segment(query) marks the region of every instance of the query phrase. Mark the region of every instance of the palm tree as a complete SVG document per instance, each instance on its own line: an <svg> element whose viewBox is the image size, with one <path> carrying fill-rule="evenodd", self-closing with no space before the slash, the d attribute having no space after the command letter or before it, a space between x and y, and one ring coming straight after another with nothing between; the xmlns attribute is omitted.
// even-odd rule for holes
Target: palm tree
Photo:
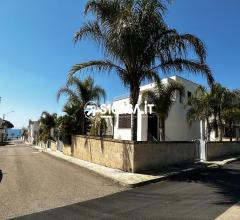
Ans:
<svg viewBox="0 0 240 220"><path fill-rule="evenodd" d="M168 73L185 71L196 73L200 73L208 79L209 83L213 83L213 78L210 70L206 63L206 50L202 41L196 37L190 34L180 34L174 29L169 28L163 19L163 13L167 10L163 1L157 0L89 0L85 8L85 14L92 13L96 19L85 23L75 35L74 40L75 43L85 38L92 39L102 48L107 59L103 60L94 60L74 65L69 74L70 78L77 72L89 69L92 70L111 72L117 73L124 85L130 88L130 101L133 106L137 104L139 96L140 88L141 83L145 80L150 80L159 81L158 70L166 74ZM137 115L132 115L132 121L131 125L132 140L136 140L137 136ZM189 50L193 51L196 55L194 60L188 58L188 54Z"/></svg>
<svg viewBox="0 0 240 220"><path fill-rule="evenodd" d="M40 130L39 139L45 142L46 144L51 138L52 140L55 136L55 132L54 131L52 135L52 131L56 128L57 122L57 114L55 113L51 114L45 111L46 112L42 112L40 119Z"/></svg>
<svg viewBox="0 0 240 220"><path fill-rule="evenodd" d="M195 121L206 121L207 135L207 140L210 140L210 135L212 127L210 120L213 114L213 111L210 104L211 95L209 94L203 86L199 86L196 90L194 96L193 96L188 99L188 103L187 103L190 108L188 107L189 108L187 114L187 120L190 125Z"/></svg>
<svg viewBox="0 0 240 220"><path fill-rule="evenodd" d="M234 129L234 125L239 124L240 120L240 95L238 90L231 91L227 90L226 93L226 99L224 100L224 104L222 112L222 119L224 122L224 123L229 130L230 137L230 141L232 141L233 137Z"/></svg>
<svg viewBox="0 0 240 220"><path fill-rule="evenodd" d="M57 99L59 100L62 95L65 94L68 96L68 101L66 106L65 107L65 111L74 111L74 112L77 117L78 121L82 122L81 123L81 130L77 130L82 134L85 134L86 130L85 128L86 122L84 114L84 106L90 101L95 101L100 102L101 98L105 99L106 95L104 90L102 87L94 85L94 81L91 77L87 77L86 79L82 81L78 78L76 77L72 77L72 78L68 80L66 86L65 86L61 88L60 89L57 94Z"/></svg>
<svg viewBox="0 0 240 220"><path fill-rule="evenodd" d="M184 93L184 89L183 85L177 82L171 82L165 86L162 82L158 82L153 90L147 90L142 93L142 100L146 100L150 103L154 104L154 111L158 117L159 127L160 135L159 133L160 141L165 141L166 137L165 130L165 122L169 114L171 108L174 102L174 96L177 90L180 93Z"/></svg>
<svg viewBox="0 0 240 220"><path fill-rule="evenodd" d="M210 93L209 91L210 97L209 103L211 108L212 108L213 120L211 123L212 128L215 130L215 138L219 137L220 139L221 140L222 140L223 132L223 122L222 117L223 109L225 104L226 98L227 92L228 94L227 88L223 87L222 85L218 83L214 83L211 88ZM219 129L220 131L220 136L219 133Z"/></svg>
<svg viewBox="0 0 240 220"><path fill-rule="evenodd" d="M94 118L93 120L92 118L91 125L90 134L94 136L98 136L102 137L105 133L106 135L107 127L108 127L107 124L106 119L104 117L103 118L99 112Z"/></svg>

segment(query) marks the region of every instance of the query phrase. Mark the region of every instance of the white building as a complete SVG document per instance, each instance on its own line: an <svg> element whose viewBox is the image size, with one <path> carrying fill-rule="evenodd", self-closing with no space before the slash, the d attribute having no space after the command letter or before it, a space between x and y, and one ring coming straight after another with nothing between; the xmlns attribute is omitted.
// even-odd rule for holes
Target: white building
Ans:
<svg viewBox="0 0 240 220"><path fill-rule="evenodd" d="M196 89L199 85L195 83L181 77L177 76L173 76L162 80L163 84L167 84L171 81L176 81L181 83L185 88L185 95L180 95L179 92L176 92L175 97L175 101L170 111L169 116L166 121L166 141L189 141L197 139L200 139L200 122L198 121L193 123L190 127L186 119L187 108L186 103L188 98L194 93ZM138 114L138 115L137 141L145 141L157 139L159 134L158 127L158 120L154 114L150 115L151 116ZM114 139L127 140L131 140L131 115L121 114L117 114L116 116L114 128ZM125 106L130 103L130 98L125 96L114 100L113 105L118 107ZM139 105L141 102L141 93L145 90L153 89L156 84L152 83L141 87L140 88Z"/></svg>
<svg viewBox="0 0 240 220"><path fill-rule="evenodd" d="M3 121L0 117L0 145L3 141L4 137L4 132Z"/></svg>
<svg viewBox="0 0 240 220"><path fill-rule="evenodd" d="M37 141L38 137L39 129L40 124L39 126L39 121L33 121L29 120L28 131L28 141L29 143L33 143Z"/></svg>

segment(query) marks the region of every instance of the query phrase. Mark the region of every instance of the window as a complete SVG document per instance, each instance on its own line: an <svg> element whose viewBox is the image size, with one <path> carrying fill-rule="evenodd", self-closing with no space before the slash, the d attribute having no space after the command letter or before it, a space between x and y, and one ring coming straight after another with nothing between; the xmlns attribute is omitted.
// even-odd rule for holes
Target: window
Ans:
<svg viewBox="0 0 240 220"><path fill-rule="evenodd" d="M118 127L121 128L131 128L131 115L129 114L120 114L119 117L119 122Z"/></svg>
<svg viewBox="0 0 240 220"><path fill-rule="evenodd" d="M189 90L187 94L188 98L191 98L192 96L192 94Z"/></svg>

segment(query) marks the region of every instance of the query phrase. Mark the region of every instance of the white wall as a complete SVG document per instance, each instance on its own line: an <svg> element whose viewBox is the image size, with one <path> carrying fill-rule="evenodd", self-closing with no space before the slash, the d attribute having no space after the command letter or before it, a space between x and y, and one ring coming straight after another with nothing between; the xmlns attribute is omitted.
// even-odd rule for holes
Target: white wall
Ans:
<svg viewBox="0 0 240 220"><path fill-rule="evenodd" d="M29 136L28 137L28 141L31 143L33 143L34 139L38 138L36 137L39 130L39 122L35 121L31 121L31 123L29 125L28 132Z"/></svg>
<svg viewBox="0 0 240 220"><path fill-rule="evenodd" d="M131 129L121 129L117 127L119 127L118 123L119 125L119 119L118 115L116 115L114 129L114 139L123 140L131 140ZM123 106L127 104L129 104L129 98L125 98L125 99L118 100L114 102L114 105L119 106Z"/></svg>
<svg viewBox="0 0 240 220"><path fill-rule="evenodd" d="M193 96L196 89L199 85L196 84L190 81L184 79L180 77L175 76L170 78L172 79L183 84L185 88L185 96L183 100L183 103L180 103L179 97L179 93L176 94L176 101L172 107L167 120L166 121L166 140L173 141L189 141L197 139L200 139L200 123L199 121L194 123L190 126L187 121L186 116L188 108L186 105L187 99L187 92L190 91Z"/></svg>

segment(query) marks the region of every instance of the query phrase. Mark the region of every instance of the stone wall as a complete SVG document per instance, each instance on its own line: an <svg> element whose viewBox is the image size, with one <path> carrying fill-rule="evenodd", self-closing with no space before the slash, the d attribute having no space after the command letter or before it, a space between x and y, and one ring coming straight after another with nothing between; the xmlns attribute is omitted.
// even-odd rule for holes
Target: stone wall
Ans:
<svg viewBox="0 0 240 220"><path fill-rule="evenodd" d="M50 148L52 151L56 151L57 149L57 143L51 140L50 143Z"/></svg>
<svg viewBox="0 0 240 220"><path fill-rule="evenodd" d="M133 142L127 141L121 141L110 139L96 137L76 136L72 136L72 151L73 149L72 155L77 158L105 166L126 171L133 171Z"/></svg>
<svg viewBox="0 0 240 220"><path fill-rule="evenodd" d="M123 141L110 139L93 137L77 136L72 136L72 155L77 158L87 161L113 168L122 170L127 171L135 172L140 171L172 165L185 163L194 161L196 156L196 146L194 142L139 142Z"/></svg>
<svg viewBox="0 0 240 220"><path fill-rule="evenodd" d="M196 155L196 144L193 142L136 142L134 145L134 172L158 168L173 165L182 164L195 161Z"/></svg>
<svg viewBox="0 0 240 220"><path fill-rule="evenodd" d="M240 155L240 142L208 142L207 145L207 160L211 160L216 159L222 157L234 155Z"/></svg>
<svg viewBox="0 0 240 220"><path fill-rule="evenodd" d="M70 145L66 145L66 143L63 148L63 154L67 155L68 156L72 156L72 147Z"/></svg>

